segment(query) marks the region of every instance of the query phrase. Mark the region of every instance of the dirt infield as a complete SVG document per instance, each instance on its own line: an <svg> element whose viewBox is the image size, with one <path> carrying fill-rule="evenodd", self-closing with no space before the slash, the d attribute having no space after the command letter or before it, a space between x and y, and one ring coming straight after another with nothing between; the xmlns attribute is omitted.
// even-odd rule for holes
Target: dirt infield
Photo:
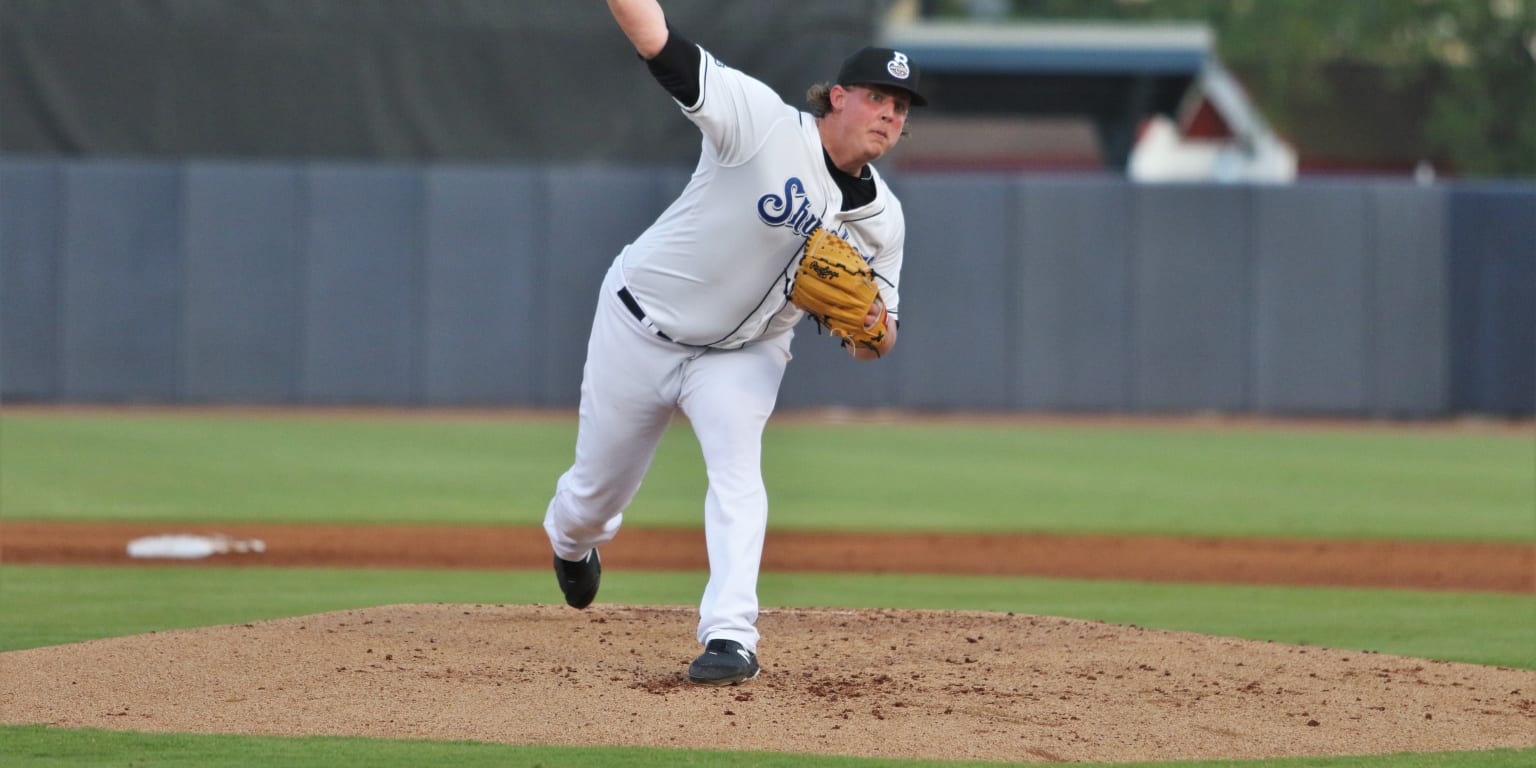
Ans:
<svg viewBox="0 0 1536 768"><path fill-rule="evenodd" d="M747 685L717 689L689 686L682 678L691 655L692 608L598 605L585 612L550 606L414 605L347 611L242 625L168 632L0 654L2 721L159 732L351 735L536 744L648 746L1014 762L1115 761L1391 753L1536 746L1536 672L1230 639L1038 616L968 612L769 610L762 615L764 672Z"/></svg>
<svg viewBox="0 0 1536 768"><path fill-rule="evenodd" d="M1238 759L1536 747L1536 672L1390 656L1365 651L1267 643L1042 616L981 612L767 609L761 618L763 675L746 685L721 689L689 686L683 672L695 653L693 606L608 606L601 599L586 612L555 605L391 605L239 625L162 632L0 654L0 722L158 732L349 735L530 744L676 747L885 757L1030 762ZM764 571L1006 575L1137 581L1363 587L1536 594L1536 544L1085 536L841 534L769 531ZM265 542L260 554L230 554L176 564L183 567L364 567L549 569L549 546L539 528L40 523L0 520L0 563L138 566L125 550L132 538L165 533L219 534ZM702 533L629 527L603 553L608 579L633 570L705 570ZM1460 424L1427 428L1529 431L1529 425ZM1262 428L1361 428L1292 421ZM1230 421L1182 421L1184 428L1230 428ZM559 602L552 575L547 602Z"/></svg>
<svg viewBox="0 0 1536 768"><path fill-rule="evenodd" d="M1480 543L1030 535L855 534L771 532L766 542L763 569L768 572L889 572L1030 576L1152 581L1401 588L1536 593L1536 545ZM166 533L220 534L265 542L266 551L258 555L222 555L196 564L235 565L529 569L548 568L550 554L543 532L538 528L490 527L287 526L0 522L0 563L134 564L124 546L135 537ZM631 528L603 551L605 563L615 570L706 570L703 532Z"/></svg>
<svg viewBox="0 0 1536 768"><path fill-rule="evenodd" d="M390 606L242 625L156 633L0 654L0 722L164 732L348 735L566 745L628 745L1010 762L1121 761L1280 757L1536 747L1536 672L1222 638L1040 616L972 612L768 609L761 618L763 675L742 687L711 689L687 685L683 671L694 653L692 607L611 606L600 603L585 612L558 606ZM1080 537L839 535L771 532L765 557L766 571L894 571L1243 583L1337 585L1536 593L1536 545ZM451 568L548 568L548 545L538 529L0 523L0 562L134 565L124 547L134 537L163 533L201 533L263 539L266 551L190 561L189 567L322 565ZM631 529L604 552L611 579L630 569L704 569L700 533Z"/></svg>

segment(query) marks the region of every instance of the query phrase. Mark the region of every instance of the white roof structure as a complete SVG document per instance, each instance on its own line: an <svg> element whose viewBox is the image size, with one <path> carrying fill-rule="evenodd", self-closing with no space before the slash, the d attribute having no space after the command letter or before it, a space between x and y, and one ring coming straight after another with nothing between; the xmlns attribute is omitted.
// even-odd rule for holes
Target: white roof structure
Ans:
<svg viewBox="0 0 1536 768"><path fill-rule="evenodd" d="M993 120L1003 116L1045 119L1072 117L1092 122L1106 166L1139 181L1286 182L1296 177L1296 153L1273 133L1240 84L1217 58L1214 32L1206 24L1022 23L1007 21L931 21L911 19L887 25L881 43L907 52L922 67L924 92L937 123L960 115ZM1197 114L1205 130L1198 135L1185 135Z"/></svg>

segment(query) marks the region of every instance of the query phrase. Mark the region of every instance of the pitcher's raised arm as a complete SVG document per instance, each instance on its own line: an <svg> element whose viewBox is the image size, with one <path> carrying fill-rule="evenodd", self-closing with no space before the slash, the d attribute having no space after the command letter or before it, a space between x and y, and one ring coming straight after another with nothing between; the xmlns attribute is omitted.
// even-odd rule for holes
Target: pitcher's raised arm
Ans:
<svg viewBox="0 0 1536 768"><path fill-rule="evenodd" d="M657 0L608 0L610 11L621 29L629 39L643 58L650 59L656 56L662 49L669 37L664 13Z"/></svg>

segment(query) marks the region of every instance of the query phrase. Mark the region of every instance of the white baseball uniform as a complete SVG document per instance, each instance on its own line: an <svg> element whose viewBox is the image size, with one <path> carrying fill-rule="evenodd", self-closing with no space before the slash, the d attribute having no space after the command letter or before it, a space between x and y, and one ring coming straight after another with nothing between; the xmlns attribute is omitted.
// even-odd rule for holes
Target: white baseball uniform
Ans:
<svg viewBox="0 0 1536 768"><path fill-rule="evenodd" d="M872 167L874 200L849 211L823 151L815 117L788 105L763 83L723 64L700 48L697 103L678 105L703 134L701 157L692 178L677 200L615 259L603 280L584 367L575 462L560 478L544 522L556 556L574 561L613 539L675 411L685 413L701 445L708 478L704 523L711 575L700 605L699 642L729 638L756 652L757 582L769 506L760 466L762 432L775 404L796 324L805 314L788 301L786 288L811 230L822 225L850 241L886 280L879 286L890 316L897 317L905 229L901 205Z"/></svg>

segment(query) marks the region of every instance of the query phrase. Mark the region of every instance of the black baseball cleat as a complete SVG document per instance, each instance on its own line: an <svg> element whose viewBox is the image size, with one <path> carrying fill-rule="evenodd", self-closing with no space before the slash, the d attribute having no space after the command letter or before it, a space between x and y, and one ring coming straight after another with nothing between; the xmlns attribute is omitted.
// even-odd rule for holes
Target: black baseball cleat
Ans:
<svg viewBox="0 0 1536 768"><path fill-rule="evenodd" d="M566 561L557 556L554 557L554 571L567 604L574 608L583 609L592 603L598 591L601 573L601 565L597 550L594 547L583 561Z"/></svg>
<svg viewBox="0 0 1536 768"><path fill-rule="evenodd" d="M715 639L707 643L705 652L692 662L688 671L688 680L694 684L712 685L734 685L756 678L760 669L755 653L746 650L742 644L733 640Z"/></svg>

